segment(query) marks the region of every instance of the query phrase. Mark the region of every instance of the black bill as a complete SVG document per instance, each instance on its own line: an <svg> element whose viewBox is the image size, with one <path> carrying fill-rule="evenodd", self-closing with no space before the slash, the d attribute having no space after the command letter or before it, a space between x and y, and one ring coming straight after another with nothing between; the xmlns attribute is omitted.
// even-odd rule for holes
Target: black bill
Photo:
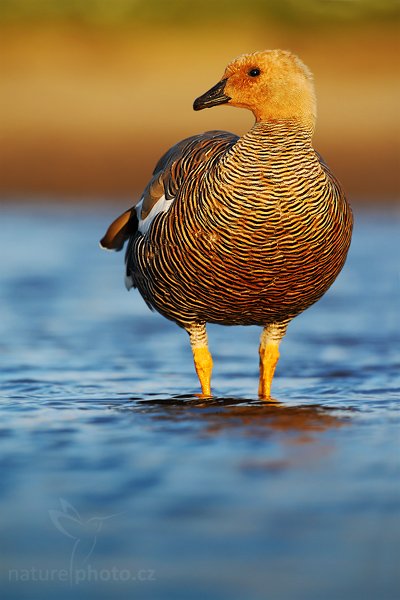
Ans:
<svg viewBox="0 0 400 600"><path fill-rule="evenodd" d="M193 105L194 110L196 111L222 104L226 103L232 99L224 94L225 85L227 80L223 79L204 94L196 99Z"/></svg>

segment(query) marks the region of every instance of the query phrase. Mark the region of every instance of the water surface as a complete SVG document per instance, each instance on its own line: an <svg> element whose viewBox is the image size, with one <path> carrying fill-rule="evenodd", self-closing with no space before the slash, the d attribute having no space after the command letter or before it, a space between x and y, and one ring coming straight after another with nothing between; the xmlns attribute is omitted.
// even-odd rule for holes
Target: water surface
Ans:
<svg viewBox="0 0 400 600"><path fill-rule="evenodd" d="M186 333L147 308L137 292L123 288L123 255L101 253L96 243L118 208L28 206L2 208L0 307L1 401L0 442L0 520L2 597L40 599L102 598L257 600L370 599L393 600L400 595L399 545L400 535L400 435L399 219L397 213L357 213L354 240L344 272L328 294L291 324L283 344L273 390L275 402L266 404L257 400L259 328L209 327L210 346L214 359L214 399L201 401Z"/></svg>

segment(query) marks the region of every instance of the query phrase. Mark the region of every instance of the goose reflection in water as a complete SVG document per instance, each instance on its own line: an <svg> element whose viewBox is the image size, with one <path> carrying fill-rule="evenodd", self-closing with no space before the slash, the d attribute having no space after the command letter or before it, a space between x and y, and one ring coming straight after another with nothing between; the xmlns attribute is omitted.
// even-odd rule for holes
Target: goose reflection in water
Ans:
<svg viewBox="0 0 400 600"><path fill-rule="evenodd" d="M279 435L292 443L302 444L308 442L312 442L318 434L327 430L341 427L348 422L348 413L343 408L339 410L331 407L319 404L292 406L274 400L267 403L258 401L235 398L220 398L216 397L203 401L196 397L176 396L168 399L161 398L141 400L133 398L135 408L152 416L157 422L170 423L185 423L189 428L191 424L199 426L199 435L211 435L222 434L229 430L241 436L248 436L265 438L271 435Z"/></svg>

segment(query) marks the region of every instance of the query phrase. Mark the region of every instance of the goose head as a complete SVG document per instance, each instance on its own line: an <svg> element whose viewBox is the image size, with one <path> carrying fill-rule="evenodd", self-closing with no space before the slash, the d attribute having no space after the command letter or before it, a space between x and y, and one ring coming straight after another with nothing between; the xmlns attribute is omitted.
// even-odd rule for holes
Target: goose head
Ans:
<svg viewBox="0 0 400 600"><path fill-rule="evenodd" d="M194 110L199 110L222 104L249 109L253 112L256 122L281 121L297 121L305 125L314 127L316 115L316 102L313 81L311 72L297 56L288 51L278 50L267 50L240 56L228 65L220 81L204 94L196 99L193 106Z"/></svg>

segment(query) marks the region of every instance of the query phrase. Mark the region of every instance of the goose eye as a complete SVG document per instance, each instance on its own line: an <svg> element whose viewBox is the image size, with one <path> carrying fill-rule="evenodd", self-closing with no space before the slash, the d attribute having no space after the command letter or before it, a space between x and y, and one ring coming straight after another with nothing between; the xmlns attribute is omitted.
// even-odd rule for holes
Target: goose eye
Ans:
<svg viewBox="0 0 400 600"><path fill-rule="evenodd" d="M248 73L248 75L252 77L256 77L260 75L260 69L258 68L252 68Z"/></svg>

